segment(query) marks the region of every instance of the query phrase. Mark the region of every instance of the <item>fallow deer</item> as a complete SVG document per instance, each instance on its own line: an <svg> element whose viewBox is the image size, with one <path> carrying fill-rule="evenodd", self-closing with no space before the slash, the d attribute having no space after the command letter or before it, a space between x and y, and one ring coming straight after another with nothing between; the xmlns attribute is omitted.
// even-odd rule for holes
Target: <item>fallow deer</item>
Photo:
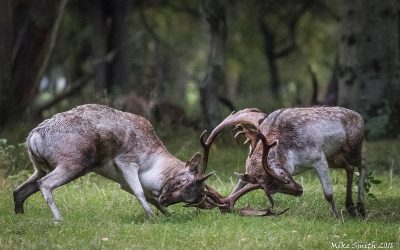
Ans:
<svg viewBox="0 0 400 250"><path fill-rule="evenodd" d="M14 190L15 213L23 213L23 204L28 197L37 191L41 191L56 220L61 220L62 217L54 201L52 194L53 190L89 172L94 172L120 184L121 188L135 195L149 217L155 216L148 203L152 204L165 214L168 205L180 202L193 203L199 202L204 196L204 181L212 174L204 175L204 169L200 166L201 156L198 152L186 164L170 154L157 136L153 128L145 118L116 110L102 105L89 104L76 107L69 111L57 114L51 118L44 121L31 131L27 139L28 152L35 169L34 174L26 181Z"/></svg>
<svg viewBox="0 0 400 250"><path fill-rule="evenodd" d="M254 181L258 179L265 173L263 165L267 165L278 176L283 176L287 173L295 175L312 168L316 171L320 180L326 200L328 201L335 216L339 217L334 201L332 187L329 176L329 168L344 168L347 174L346 195L345 205L347 210L351 215L356 216L355 208L352 197L352 188L354 168L358 166L359 172L357 212L365 218L365 187L366 167L365 160L362 154L363 132L363 117L354 111L339 107L312 107L308 108L290 108L277 110L268 115L256 109L246 109L233 113L220 123L212 132L205 143L209 148L217 135L226 127L239 124L251 143L249 156L246 161L246 180L240 179L231 196L241 190L247 189L253 185L248 183L249 177ZM255 138L253 133L245 125L254 127L264 135L268 144L270 145L266 163L262 162L263 146ZM269 193L281 192L285 193L284 185L279 185L278 181L285 183L279 178L272 178L276 182L268 187ZM216 191L212 197L216 198ZM222 199L222 203L228 201Z"/></svg>

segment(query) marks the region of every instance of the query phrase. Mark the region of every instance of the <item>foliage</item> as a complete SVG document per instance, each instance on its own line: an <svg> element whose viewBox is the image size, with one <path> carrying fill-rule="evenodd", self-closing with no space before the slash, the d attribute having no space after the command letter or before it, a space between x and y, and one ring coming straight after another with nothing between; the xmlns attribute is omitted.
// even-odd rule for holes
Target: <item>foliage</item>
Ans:
<svg viewBox="0 0 400 250"><path fill-rule="evenodd" d="M376 178L376 176L374 173L374 171L369 171L365 179L365 189L367 196L368 196L372 198L377 199L376 195L374 193L373 194L371 189L373 185L377 185L382 183L382 181ZM359 177L359 173L355 173L357 174L357 181L354 183L356 187L358 185Z"/></svg>
<svg viewBox="0 0 400 250"><path fill-rule="evenodd" d="M0 219L2 226L0 233L0 244L2 249L132 249L196 249L200 248L215 249L331 249L331 243L348 242L385 242L393 244L395 248L399 248L398 225L400 218L400 208L398 188L400 184L400 176L388 174L390 168L399 169L400 145L398 140L386 141L366 142L366 154L368 171L375 171L368 176L375 198L366 196L367 219L351 218L345 211L344 205L346 180L345 172L341 170L330 170L336 205L342 212L343 217L339 220L334 219L325 200L320 183L315 173L309 171L294 177L304 188L304 194L298 198L280 194L274 195L276 211L290 208L288 212L278 217L247 218L234 214L222 214L217 210L200 210L183 208L178 204L170 207L171 214L167 216L160 215L155 221L149 221L140 205L133 196L119 189L119 185L93 174L87 175L54 191L55 199L65 219L61 224L53 224L51 213L41 194L37 193L26 201L24 215L14 215L11 195L12 189L26 179L29 170L0 181ZM210 153L209 171L215 170L218 176L210 178L208 183L224 195L228 194L236 184L237 178L233 176L232 172L243 172L248 147L233 143L228 144L218 138ZM165 126L155 129L170 151L181 159L186 160L197 151L202 151L196 138L198 133L186 128ZM255 191L243 197L238 204L239 208L247 203L254 207L263 208L267 206L265 195L260 191ZM15 149L2 150L13 157L17 156ZM11 145L3 141L2 149ZM383 182L375 186L377 179ZM235 141L229 137L229 142Z"/></svg>
<svg viewBox="0 0 400 250"><path fill-rule="evenodd" d="M367 195L371 197L376 199L376 196L371 192L370 192L372 185L377 185L382 183L382 181L376 178L373 171L370 171L366 177L365 187Z"/></svg>
<svg viewBox="0 0 400 250"><path fill-rule="evenodd" d="M398 235L398 223L400 216L399 194L396 188L400 184L400 180L397 176L393 186L388 185L388 177L378 176L385 182L376 189L377 200L367 197L367 219L351 218L344 210L345 180L344 175L337 175L335 170L333 180L341 179L335 186L335 198L343 216L340 220L334 219L324 198L320 184L316 176L305 174L295 178L300 180L305 188L304 195L298 198L279 194L274 196L276 202L275 209L279 211L289 207L289 212L277 217L262 217L258 218L242 217L236 214L222 214L217 210L200 210L184 208L178 204L170 207L171 214L167 216L159 215L156 220L150 221L139 204L133 196L119 189L118 185L113 184L109 181L93 175L86 176L55 191L55 199L65 219L61 224L54 224L50 210L40 194L33 195L25 204L25 214L16 216L13 212L10 190L0 189L0 218L2 225L0 232L1 249L154 249L307 249L331 249L331 243L345 242L349 243L360 242L391 243L396 248L400 247ZM238 205L239 207L249 203L254 207L267 207L265 196L260 190L243 197ZM224 176L220 176L223 181L214 179L210 184L226 195L235 186Z"/></svg>
<svg viewBox="0 0 400 250"><path fill-rule="evenodd" d="M14 175L18 174L21 170L25 170L29 168L31 163L27 154L26 147L25 143L13 144L9 144L6 139L0 139L0 175L7 176Z"/></svg>
<svg viewBox="0 0 400 250"><path fill-rule="evenodd" d="M379 139L387 135L390 125L390 114L391 112L388 103L384 102L382 106L378 107L375 107L370 113L366 114L364 114L365 124L365 130L367 138L374 140Z"/></svg>

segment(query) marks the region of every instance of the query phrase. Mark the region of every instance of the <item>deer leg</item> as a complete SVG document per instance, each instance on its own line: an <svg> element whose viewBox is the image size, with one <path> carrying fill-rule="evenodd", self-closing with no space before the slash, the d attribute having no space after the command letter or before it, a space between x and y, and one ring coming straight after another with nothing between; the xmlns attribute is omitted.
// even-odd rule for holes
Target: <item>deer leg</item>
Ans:
<svg viewBox="0 0 400 250"><path fill-rule="evenodd" d="M151 204L154 206L160 211L164 214L167 214L168 212L167 208L163 207L160 203L158 197L153 196L150 194L146 195L146 193L145 192L145 197L149 202ZM129 186L121 185L121 189L131 194L135 195L132 190L131 190Z"/></svg>
<svg viewBox="0 0 400 250"><path fill-rule="evenodd" d="M161 205L158 198L153 196L152 196L149 198L149 202L154 206L161 212L165 215L166 214L168 214L168 209L165 207L161 206Z"/></svg>
<svg viewBox="0 0 400 250"><path fill-rule="evenodd" d="M37 170L36 170L30 178L16 188L13 192L14 202L14 207L15 213L24 213L23 205L26 199L31 195L35 193L40 190L39 189L37 183L37 181L45 175L45 173L41 171Z"/></svg>
<svg viewBox="0 0 400 250"><path fill-rule="evenodd" d="M124 179L146 212L148 216L148 217L152 218L156 216L154 214L145 197L144 191L140 182L140 180L138 174L138 168L139 168L138 164L133 163L126 163L116 158L115 163L121 172Z"/></svg>
<svg viewBox="0 0 400 250"><path fill-rule="evenodd" d="M360 172L359 178L358 189L358 193L357 210L360 215L360 216L364 218L366 216L365 207L365 188L366 168L366 162L365 158L362 157L361 164L359 168L359 174Z"/></svg>
<svg viewBox="0 0 400 250"><path fill-rule="evenodd" d="M332 186L330 182L328 165L326 160L324 156L321 156L321 159L317 162L314 165L315 170L316 170L323 189L324 195L326 199L331 206L331 209L337 219L338 217L339 219L339 215L337 211L333 197L333 190Z"/></svg>
<svg viewBox="0 0 400 250"><path fill-rule="evenodd" d="M269 192L265 191L266 194L270 203L270 207L268 208L272 209L274 206L274 201L271 194Z"/></svg>
<svg viewBox="0 0 400 250"><path fill-rule="evenodd" d="M354 169L352 166L348 165L346 167L347 180L346 191L346 196L345 205L347 210L354 218L355 214L356 216L354 203L352 197L352 191L353 179Z"/></svg>
<svg viewBox="0 0 400 250"><path fill-rule="evenodd" d="M58 221L62 220L62 217L55 203L53 198L52 191L56 188L68 183L73 180L80 176L80 172L73 171L73 169L67 169L63 166L59 165L51 172L39 180L37 182L38 186L44 197L53 214L55 220Z"/></svg>

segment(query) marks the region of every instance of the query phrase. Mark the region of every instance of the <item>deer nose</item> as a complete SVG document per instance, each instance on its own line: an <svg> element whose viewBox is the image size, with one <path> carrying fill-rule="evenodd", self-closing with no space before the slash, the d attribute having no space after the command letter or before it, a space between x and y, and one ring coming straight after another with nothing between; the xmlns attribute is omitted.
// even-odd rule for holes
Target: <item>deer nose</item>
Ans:
<svg viewBox="0 0 400 250"><path fill-rule="evenodd" d="M160 205L164 207L168 206L167 201L165 199L161 198L160 199Z"/></svg>
<svg viewBox="0 0 400 250"><path fill-rule="evenodd" d="M162 206L166 206L166 200L164 196L160 196L159 199L160 205Z"/></svg>
<svg viewBox="0 0 400 250"><path fill-rule="evenodd" d="M299 186L295 193L295 196L301 196L303 193L303 189L299 184Z"/></svg>

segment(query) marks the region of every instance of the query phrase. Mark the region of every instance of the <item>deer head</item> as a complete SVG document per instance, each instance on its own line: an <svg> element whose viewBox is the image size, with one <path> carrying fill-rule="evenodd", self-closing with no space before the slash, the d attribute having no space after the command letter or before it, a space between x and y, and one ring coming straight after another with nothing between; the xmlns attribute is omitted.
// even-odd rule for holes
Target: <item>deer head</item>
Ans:
<svg viewBox="0 0 400 250"><path fill-rule="evenodd" d="M192 158L192 159L186 162L186 168L176 174L167 180L164 186L161 194L159 198L161 205L166 207L173 204L180 202L185 202L188 204L198 203L204 198L205 180L209 178L213 173L205 174L205 169L202 168L200 164L201 158L201 153L196 153Z"/></svg>
<svg viewBox="0 0 400 250"><path fill-rule="evenodd" d="M205 142L204 138L205 132L202 135L200 141L203 147L204 152L203 163L203 168L207 169L209 150L214 140L221 131L226 127L236 125L236 129L241 130L234 136L236 137L240 134L244 134L247 139L245 143L250 142L250 150L248 160L252 157L255 150L262 152L256 155L262 155L261 164L264 171L260 173L261 179L244 173L241 177L242 181L252 184L237 192L232 194L228 197L223 197L217 192L207 186L206 196L201 202L195 205L200 208L211 208L217 206L222 210L227 211L231 211L236 200L249 191L260 188L264 190L273 205L271 194L278 192L294 195L298 196L302 194L302 187L294 181L290 174L286 169L278 167L271 168L268 163L268 156L271 149L275 149L278 145L278 141L274 141L268 145L266 138L259 130L259 125L267 115L256 109L246 109L236 113L232 113L213 130ZM251 125L257 129L251 129L246 127L242 124Z"/></svg>
<svg viewBox="0 0 400 250"><path fill-rule="evenodd" d="M270 150L274 149L278 145L278 141L274 141L269 146L264 135L259 131L259 127L262 122L267 116L266 114L255 108L250 108L239 111L236 113L232 113L219 124L211 133L205 142L203 139L205 132L201 137L201 142L204 151L203 164L203 168L207 169L207 164L209 152L209 149L217 136L224 128L236 125L235 129L239 129L239 132L234 136L236 137L241 134L244 134L247 138L245 143L250 142L250 152L248 158L251 158L256 149L262 151L262 165L267 175L265 182L270 184L269 186L274 190L284 193L291 194L299 194L301 186L294 181L287 170L279 167L271 168L268 163L268 157ZM248 129L245 125L254 127L256 129ZM256 146L261 140L262 146Z"/></svg>
<svg viewBox="0 0 400 250"><path fill-rule="evenodd" d="M272 167L271 164L268 164L268 155L271 150L275 150L279 143L276 139L269 145L264 135L258 130L247 128L239 123L235 129L241 130L234 136L236 137L241 134L245 135L247 139L245 143L250 142L250 147L249 158L252 156L255 150L262 150L262 156L261 162L262 166L265 171L266 175L263 175L263 179L259 180L256 178L245 173L241 178L245 182L256 184L254 183L259 183L267 193L272 194L278 192L292 195L297 196L301 195L303 191L301 185L294 181L289 172L284 168L277 166ZM261 141L262 145L262 149L256 146Z"/></svg>

